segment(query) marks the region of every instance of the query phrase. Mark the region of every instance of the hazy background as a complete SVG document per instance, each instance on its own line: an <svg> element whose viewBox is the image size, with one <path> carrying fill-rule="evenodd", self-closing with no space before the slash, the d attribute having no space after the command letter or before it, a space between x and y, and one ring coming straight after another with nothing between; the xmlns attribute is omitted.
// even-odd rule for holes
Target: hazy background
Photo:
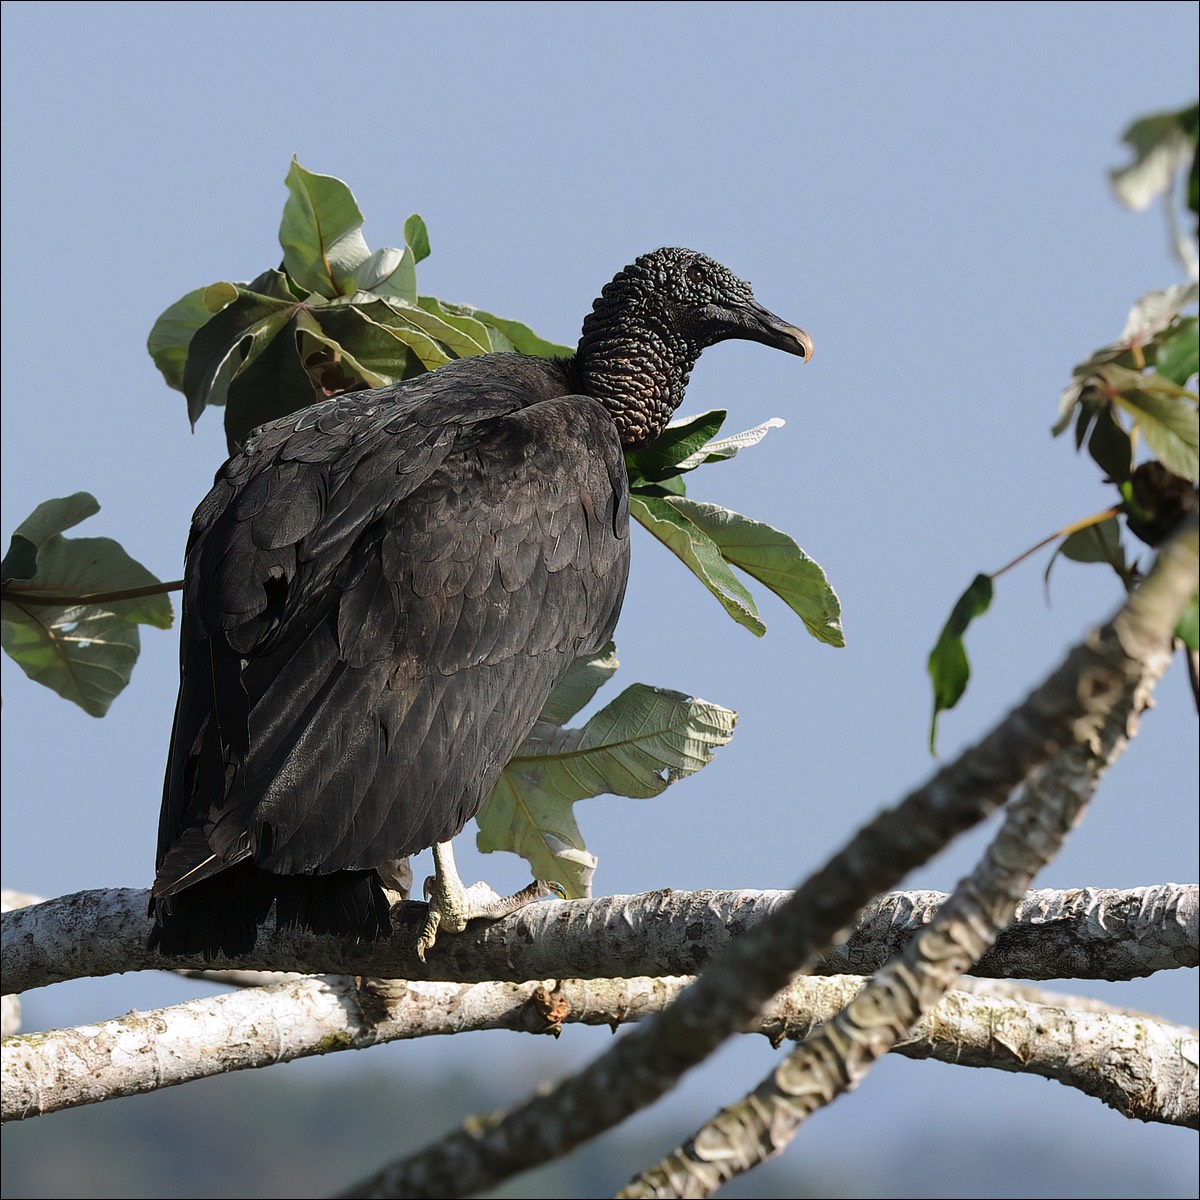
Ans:
<svg viewBox="0 0 1200 1200"><path fill-rule="evenodd" d="M654 801L597 799L578 808L603 894L664 887L791 887L873 813L929 774L927 652L960 589L1054 529L1110 503L1093 464L1047 432L1072 365L1118 333L1139 294L1178 281L1159 213L1129 214L1112 199L1105 170L1128 159L1117 138L1132 118L1194 99L1196 4L743 4L3 4L3 539L42 499L90 489L103 511L72 534L113 536L164 580L179 576L188 520L225 452L219 412L189 432L183 398L165 387L143 347L156 315L189 289L221 279L247 280L281 257L276 238L289 159L345 179L357 193L372 248L399 243L408 212L427 218L434 253L419 269L421 291L525 321L546 337L572 343L599 287L635 255L667 243L701 248L753 282L760 301L814 335L811 365L752 344L724 344L703 356L683 412L728 406L730 432L781 415L788 424L734 462L693 475L692 492L788 530L826 569L843 602L847 649L819 646L786 607L754 585L770 632L756 641L640 529L619 642L623 678L678 688L739 710L738 734L710 768ZM571 1028L557 1044L510 1035L472 1035L299 1064L5 1129L8 1195L246 1195L245 1151L262 1160L261 1194L299 1195L344 1185L443 1127L392 1111L387 1139L315 1149L351 1096L460 1085L448 1121L505 1101L591 1057L610 1035ZM785 1155L794 1190L878 1196L1189 1196L1198 1189L1194 1134L1135 1124L1053 1083L887 1060L858 1093L819 1115ZM99 721L3 666L3 884L44 894L151 882L161 776L176 685L176 634L147 630L132 685ZM1182 670L1171 672L1139 738L1041 885L1131 886L1197 878L1196 717ZM1060 564L1047 605L1039 559L1000 581L994 609L968 639L976 674L963 705L942 720L942 751L949 756L980 734L1120 599L1116 579L1101 568ZM759 1079L778 1056L745 1038L638 1122L642 1165ZM28 1028L74 1023L195 996L202 985L149 974L53 988L25 999ZM1117 986L1063 985L1195 1023L1196 974ZM516 886L527 874L515 857L476 858L460 838L464 874ZM909 882L949 889L982 843L977 834ZM311 1125L267 1135L273 1083L310 1106ZM607 1151L588 1153L582 1188L609 1195L626 1177ZM56 1145L41 1182L16 1167L48 1141ZM197 1105L215 1121L241 1103L258 1116L200 1127Z"/></svg>

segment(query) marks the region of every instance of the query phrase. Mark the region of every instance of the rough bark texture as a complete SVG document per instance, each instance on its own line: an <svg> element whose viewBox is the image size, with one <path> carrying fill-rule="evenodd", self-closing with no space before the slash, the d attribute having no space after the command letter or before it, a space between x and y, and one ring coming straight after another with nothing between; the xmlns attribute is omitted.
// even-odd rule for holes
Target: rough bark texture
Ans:
<svg viewBox="0 0 1200 1200"><path fill-rule="evenodd" d="M661 1096L689 1068L704 1059L733 1031L748 1026L763 1003L786 983L790 974L825 949L861 906L1003 803L1011 790L1067 746L1091 743L1113 710L1125 710L1169 654L1174 628L1194 590L1197 571L1196 521L1161 553L1155 570L1110 623L1089 635L1051 676L976 746L942 769L930 782L869 824L768 919L733 945L661 1016L636 1028L583 1071L506 1114L481 1119L422 1152L392 1164L343 1193L350 1196L437 1196L469 1194L564 1152Z"/></svg>
<svg viewBox="0 0 1200 1200"><path fill-rule="evenodd" d="M962 881L932 921L835 1019L790 1053L753 1093L723 1110L684 1144L619 1192L622 1197L705 1197L729 1180L782 1151L809 1115L858 1085L877 1059L897 1044L922 1015L933 1009L959 976L978 960L1008 923L1034 874L1055 856L1110 764L1123 752L1171 655L1171 634L1196 573L1194 548L1176 587L1164 587L1165 572L1158 569L1109 627L1091 641L1113 648L1109 665L1080 680L1082 687L1107 696L1107 703L1089 720L1077 725L1075 742L1032 775L978 866ZM1104 1088L1101 1097L1119 1106L1129 1101L1130 1089ZM1132 1116L1146 1108L1135 1095ZM1154 1079L1139 1081L1153 1091Z"/></svg>
<svg viewBox="0 0 1200 1200"><path fill-rule="evenodd" d="M570 1024L618 1026L661 1012L692 980L687 977L536 981L523 984L371 983L340 977L259 978L229 972L224 981L247 990L81 1027L10 1039L3 1048L3 1121L17 1120L239 1070L396 1040L498 1028L556 1036ZM960 981L972 986L953 990L894 1050L904 1056L1043 1076L1105 1099L1128 1112L1140 1105L1142 1119L1195 1126L1197 1032L1138 1014L1117 1013L1093 1000L989 981ZM856 975L799 978L767 1005L751 1030L773 1041L800 1040L831 1019L860 992L866 981Z"/></svg>
<svg viewBox="0 0 1200 1200"><path fill-rule="evenodd" d="M465 933L440 940L422 964L402 935L370 946L298 933L263 935L255 953L233 961L247 969L463 982L520 981L551 976L588 978L694 974L732 941L753 928L788 900L790 891L657 891L583 901L539 903L496 923L475 923ZM972 973L985 977L1129 979L1200 962L1200 892L1195 885L1168 884L1146 888L1030 891L1020 905L1013 924ZM148 891L110 888L76 893L4 914L3 957L5 987L15 993L71 979L142 969L161 969L165 960L145 946L152 920L146 915ZM814 973L868 974L879 968L931 920L945 896L944 892L892 892L868 904L849 938L813 966ZM204 964L199 955L168 960L178 970L195 970Z"/></svg>

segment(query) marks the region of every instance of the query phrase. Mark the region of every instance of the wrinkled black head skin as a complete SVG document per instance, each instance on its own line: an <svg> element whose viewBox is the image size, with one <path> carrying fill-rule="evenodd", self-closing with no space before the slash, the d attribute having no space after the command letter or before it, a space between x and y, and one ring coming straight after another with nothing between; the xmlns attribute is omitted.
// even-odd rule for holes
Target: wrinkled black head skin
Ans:
<svg viewBox="0 0 1200 1200"><path fill-rule="evenodd" d="M584 323L576 364L581 391L601 400L611 413L626 446L638 445L659 435L682 400L691 370L703 349L727 339L752 340L808 359L814 347L808 334L769 312L755 300L751 286L715 260L694 250L665 247L642 256L619 273L603 290Z"/></svg>

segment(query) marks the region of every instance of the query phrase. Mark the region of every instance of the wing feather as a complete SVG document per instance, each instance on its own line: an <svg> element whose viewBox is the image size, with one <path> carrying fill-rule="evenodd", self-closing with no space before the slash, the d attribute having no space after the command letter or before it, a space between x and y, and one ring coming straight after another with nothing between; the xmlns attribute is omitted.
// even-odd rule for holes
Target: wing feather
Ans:
<svg viewBox="0 0 1200 1200"><path fill-rule="evenodd" d="M521 365L511 387L497 381L494 361L483 387L467 359L395 391L340 398L258 431L222 472L197 512L190 541L181 648L182 679L160 828L158 897L247 857L261 872L326 874L369 870L454 835L477 809L571 661L607 642L621 605L628 567L627 488L616 428L594 400L555 394L563 379ZM354 911L376 911L356 892Z"/></svg>

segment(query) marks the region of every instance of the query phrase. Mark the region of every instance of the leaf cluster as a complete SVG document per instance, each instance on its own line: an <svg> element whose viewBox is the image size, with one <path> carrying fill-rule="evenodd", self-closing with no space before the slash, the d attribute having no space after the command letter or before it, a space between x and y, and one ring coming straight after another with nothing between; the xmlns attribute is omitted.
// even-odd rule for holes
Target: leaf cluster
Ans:
<svg viewBox="0 0 1200 1200"><path fill-rule="evenodd" d="M67 538L62 533L98 512L100 506L92 495L81 492L41 503L13 534L0 568L5 593L0 608L3 648L29 677L79 705L92 716L103 716L128 681L140 650L139 623L170 629L174 610L158 579L110 538ZM118 599L111 593L137 593Z"/></svg>
<svg viewBox="0 0 1200 1200"><path fill-rule="evenodd" d="M571 351L540 338L524 325L474 308L418 295L416 265L431 253L427 226L417 213L404 222L404 246L370 251L362 231L364 218L349 187L340 179L307 171L294 159L285 180L288 192L279 231L283 257L280 267L266 270L248 283L217 282L188 293L160 315L149 335L147 349L169 386L184 393L193 425L208 406L224 407L227 440L232 453L254 427L340 393L395 383L456 359L499 350L557 356Z"/></svg>
<svg viewBox="0 0 1200 1200"><path fill-rule="evenodd" d="M1044 573L1046 583L1059 556L1081 563L1105 563L1131 592L1142 579L1138 562L1129 558L1122 540L1122 525L1147 545L1158 546L1197 504L1197 482L1200 477L1200 414L1195 381L1200 365L1195 308L1200 291L1195 280L1196 250L1183 236L1174 237L1176 255L1193 277L1190 281L1144 295L1132 306L1121 335L1074 366L1070 383L1061 393L1054 437L1073 429L1076 451L1085 449L1117 493L1110 508L1060 529L991 575L978 574L957 602L927 660L934 693L929 746L935 750L938 714L955 706L964 693L971 673L963 638L969 624L990 608L995 578L1047 544L1058 543ZM1111 173L1118 200L1138 210L1160 196L1166 201L1169 224L1177 235L1171 192L1178 173L1188 170L1185 202L1200 229L1200 190L1197 178L1199 110L1196 105L1177 112L1155 114L1133 123L1123 136L1136 155L1133 163ZM1196 595L1177 630L1177 636L1193 653L1198 649Z"/></svg>

